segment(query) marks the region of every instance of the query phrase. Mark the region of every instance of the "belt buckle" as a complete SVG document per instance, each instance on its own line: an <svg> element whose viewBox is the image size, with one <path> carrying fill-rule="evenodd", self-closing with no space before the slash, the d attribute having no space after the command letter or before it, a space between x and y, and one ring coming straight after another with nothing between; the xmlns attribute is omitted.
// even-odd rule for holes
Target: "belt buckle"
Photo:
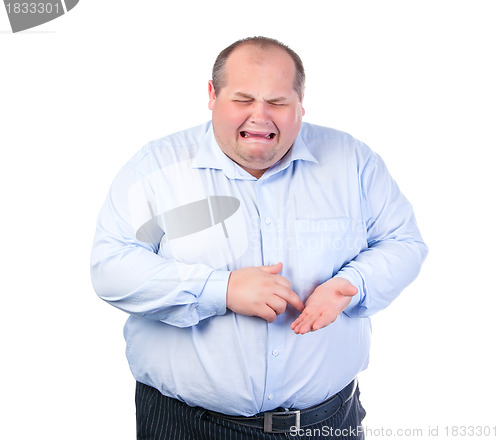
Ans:
<svg viewBox="0 0 500 440"><path fill-rule="evenodd" d="M264 432L267 433L280 432L284 432L281 430L273 430L273 416L283 417L293 415L295 415L295 425L291 425L295 427L295 431L300 429L300 410L289 411L285 411L265 412L264 415Z"/></svg>

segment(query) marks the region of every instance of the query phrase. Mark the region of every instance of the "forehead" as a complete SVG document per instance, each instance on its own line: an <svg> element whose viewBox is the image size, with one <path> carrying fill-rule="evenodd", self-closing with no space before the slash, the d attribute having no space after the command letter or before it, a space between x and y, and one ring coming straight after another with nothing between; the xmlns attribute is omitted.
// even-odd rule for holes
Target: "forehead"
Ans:
<svg viewBox="0 0 500 440"><path fill-rule="evenodd" d="M294 85L296 74L296 70L294 62L290 55L284 50L274 46L263 48L250 44L246 44L234 50L228 57L225 68L225 85L231 88L253 87L278 88L281 90L292 90Z"/></svg>

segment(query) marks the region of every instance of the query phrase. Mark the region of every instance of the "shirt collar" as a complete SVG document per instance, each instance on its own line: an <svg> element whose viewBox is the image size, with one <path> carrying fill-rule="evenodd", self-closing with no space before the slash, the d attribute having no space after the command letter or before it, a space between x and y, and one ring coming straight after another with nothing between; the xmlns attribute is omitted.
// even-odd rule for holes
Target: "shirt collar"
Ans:
<svg viewBox="0 0 500 440"><path fill-rule="evenodd" d="M214 134L212 125L211 123L191 163L192 168L209 168L222 170L229 179L257 180L228 157L224 153L217 144ZM288 167L293 161L300 160L318 163L318 161L310 151L303 139L301 135L302 129L301 129L291 149L287 152L283 158L270 168L266 172L263 176L274 174Z"/></svg>
<svg viewBox="0 0 500 440"><path fill-rule="evenodd" d="M291 148L280 161L267 170L265 174L274 174L286 168L293 162L299 160L311 162L318 164L319 162L311 152L301 136L302 128L301 129Z"/></svg>
<svg viewBox="0 0 500 440"><path fill-rule="evenodd" d="M199 148L194 157L191 164L191 168L209 168L222 170L228 178L232 179L239 178L245 178L238 175L236 167L240 169L242 173L247 174L247 173L233 162L230 158L225 155L216 142L212 125L211 123L208 129L200 144ZM248 175L249 181L253 176Z"/></svg>

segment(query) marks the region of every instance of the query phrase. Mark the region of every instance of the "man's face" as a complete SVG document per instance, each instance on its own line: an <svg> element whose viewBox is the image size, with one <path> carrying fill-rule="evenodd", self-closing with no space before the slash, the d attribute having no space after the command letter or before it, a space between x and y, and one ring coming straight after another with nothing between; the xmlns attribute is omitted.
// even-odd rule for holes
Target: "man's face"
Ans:
<svg viewBox="0 0 500 440"><path fill-rule="evenodd" d="M299 131L304 111L298 94L293 88L296 70L292 58L282 49L273 47L263 50L253 45L243 45L233 51L227 60L224 73L224 85L216 96L211 80L209 84L209 108L213 111L212 119L216 141L224 153L252 175L258 178L271 166L281 159L291 147Z"/></svg>

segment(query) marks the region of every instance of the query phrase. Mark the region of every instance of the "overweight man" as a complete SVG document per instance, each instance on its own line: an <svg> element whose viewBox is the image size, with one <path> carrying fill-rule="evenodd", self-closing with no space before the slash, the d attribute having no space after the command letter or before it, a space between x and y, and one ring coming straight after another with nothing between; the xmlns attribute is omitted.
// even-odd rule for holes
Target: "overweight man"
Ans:
<svg viewBox="0 0 500 440"><path fill-rule="evenodd" d="M389 174L381 158L362 143L344 132L302 122L305 75L299 55L278 41L262 37L240 40L219 53L208 88L211 122L150 142L129 160L114 179L98 220L91 260L92 281L99 297L129 314L124 331L127 357L136 382L137 439L208 439L363 438L362 419L366 413L360 403L356 375L367 367L370 347L370 316L387 307L417 275L427 251L416 224L412 208Z"/></svg>

